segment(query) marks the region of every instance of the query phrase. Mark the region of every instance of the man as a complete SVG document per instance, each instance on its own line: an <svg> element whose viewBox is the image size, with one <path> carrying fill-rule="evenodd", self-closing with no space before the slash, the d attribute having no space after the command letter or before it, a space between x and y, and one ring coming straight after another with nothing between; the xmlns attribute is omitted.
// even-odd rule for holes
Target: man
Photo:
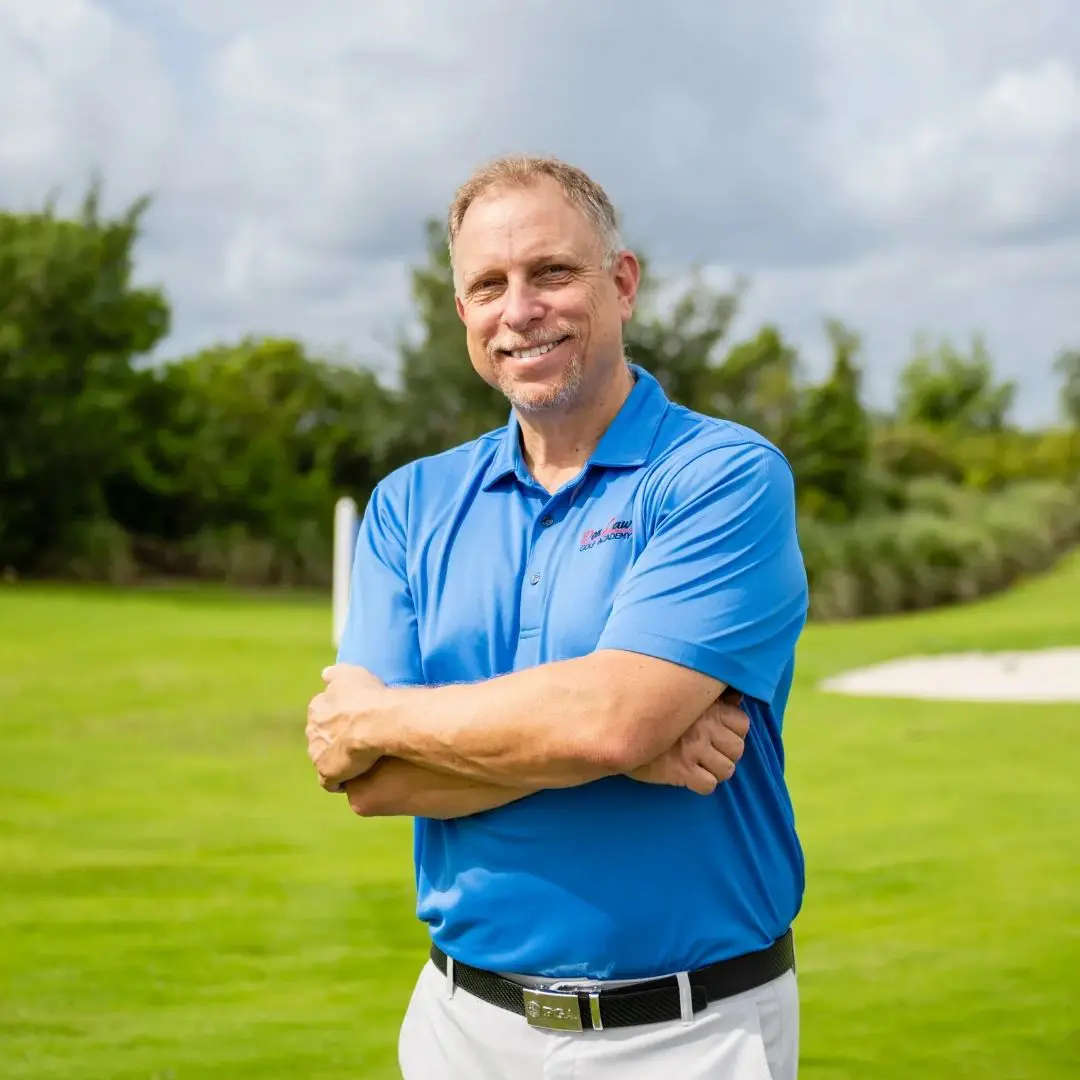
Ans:
<svg viewBox="0 0 1080 1080"><path fill-rule="evenodd" d="M472 364L512 405L507 427L394 472L376 488L363 517L355 559L354 587L339 659L309 708L308 749L324 788L344 791L358 814L414 814L418 912L434 941L403 1022L398 1050L404 1080L636 1080L655 1077L792 1080L797 1072L798 1002L790 928L803 898L803 860L783 775L782 723L807 604L807 582L797 538L791 470L778 450L754 432L671 404L653 377L624 358L622 328L632 315L640 272L635 256L621 247L611 202L582 171L550 159L512 158L481 169L456 195L448 220L457 301Z"/></svg>

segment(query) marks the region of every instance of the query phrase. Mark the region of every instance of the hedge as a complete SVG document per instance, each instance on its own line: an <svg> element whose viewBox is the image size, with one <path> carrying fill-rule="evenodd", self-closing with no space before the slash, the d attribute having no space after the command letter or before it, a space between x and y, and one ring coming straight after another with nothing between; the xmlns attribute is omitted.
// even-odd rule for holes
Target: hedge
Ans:
<svg viewBox="0 0 1080 1080"><path fill-rule="evenodd" d="M912 482L907 489L907 508L901 513L868 516L838 527L810 519L800 522L800 537L810 582L812 620L831 620L915 610L972 599L1000 590L1025 575L1049 568L1065 550L1080 541L1080 488L1050 481L1026 481L989 494L939 480L927 479Z"/></svg>

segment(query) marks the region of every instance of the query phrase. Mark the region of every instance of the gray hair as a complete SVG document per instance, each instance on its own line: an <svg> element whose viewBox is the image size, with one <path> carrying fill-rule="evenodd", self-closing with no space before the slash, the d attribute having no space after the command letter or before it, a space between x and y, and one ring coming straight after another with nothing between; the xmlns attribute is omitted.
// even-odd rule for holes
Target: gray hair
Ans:
<svg viewBox="0 0 1080 1080"><path fill-rule="evenodd" d="M545 177L557 182L567 199L586 217L595 230L600 245L604 269L610 269L623 247L615 210L605 191L582 170L555 158L526 155L513 155L496 159L477 170L457 191L449 209L447 223L447 244L456 288L458 279L454 263L454 244L467 210L477 198L494 188L528 187Z"/></svg>

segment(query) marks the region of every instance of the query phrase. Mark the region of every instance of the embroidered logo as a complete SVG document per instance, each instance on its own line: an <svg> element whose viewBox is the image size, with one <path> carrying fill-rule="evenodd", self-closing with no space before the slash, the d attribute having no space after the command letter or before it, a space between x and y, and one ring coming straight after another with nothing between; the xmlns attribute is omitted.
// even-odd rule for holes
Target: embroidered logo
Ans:
<svg viewBox="0 0 1080 1080"><path fill-rule="evenodd" d="M611 540L628 539L633 536L632 522L628 520L618 520L612 517L604 528L598 529L586 529L582 535L579 550L584 551Z"/></svg>

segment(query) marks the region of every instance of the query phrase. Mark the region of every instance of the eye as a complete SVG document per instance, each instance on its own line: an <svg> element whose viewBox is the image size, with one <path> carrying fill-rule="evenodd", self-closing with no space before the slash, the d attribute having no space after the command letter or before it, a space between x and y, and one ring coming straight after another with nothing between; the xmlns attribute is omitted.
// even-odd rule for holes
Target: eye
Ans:
<svg viewBox="0 0 1080 1080"><path fill-rule="evenodd" d="M500 283L494 279L483 279L474 283L469 289L469 294L472 296L489 293L498 288Z"/></svg>

